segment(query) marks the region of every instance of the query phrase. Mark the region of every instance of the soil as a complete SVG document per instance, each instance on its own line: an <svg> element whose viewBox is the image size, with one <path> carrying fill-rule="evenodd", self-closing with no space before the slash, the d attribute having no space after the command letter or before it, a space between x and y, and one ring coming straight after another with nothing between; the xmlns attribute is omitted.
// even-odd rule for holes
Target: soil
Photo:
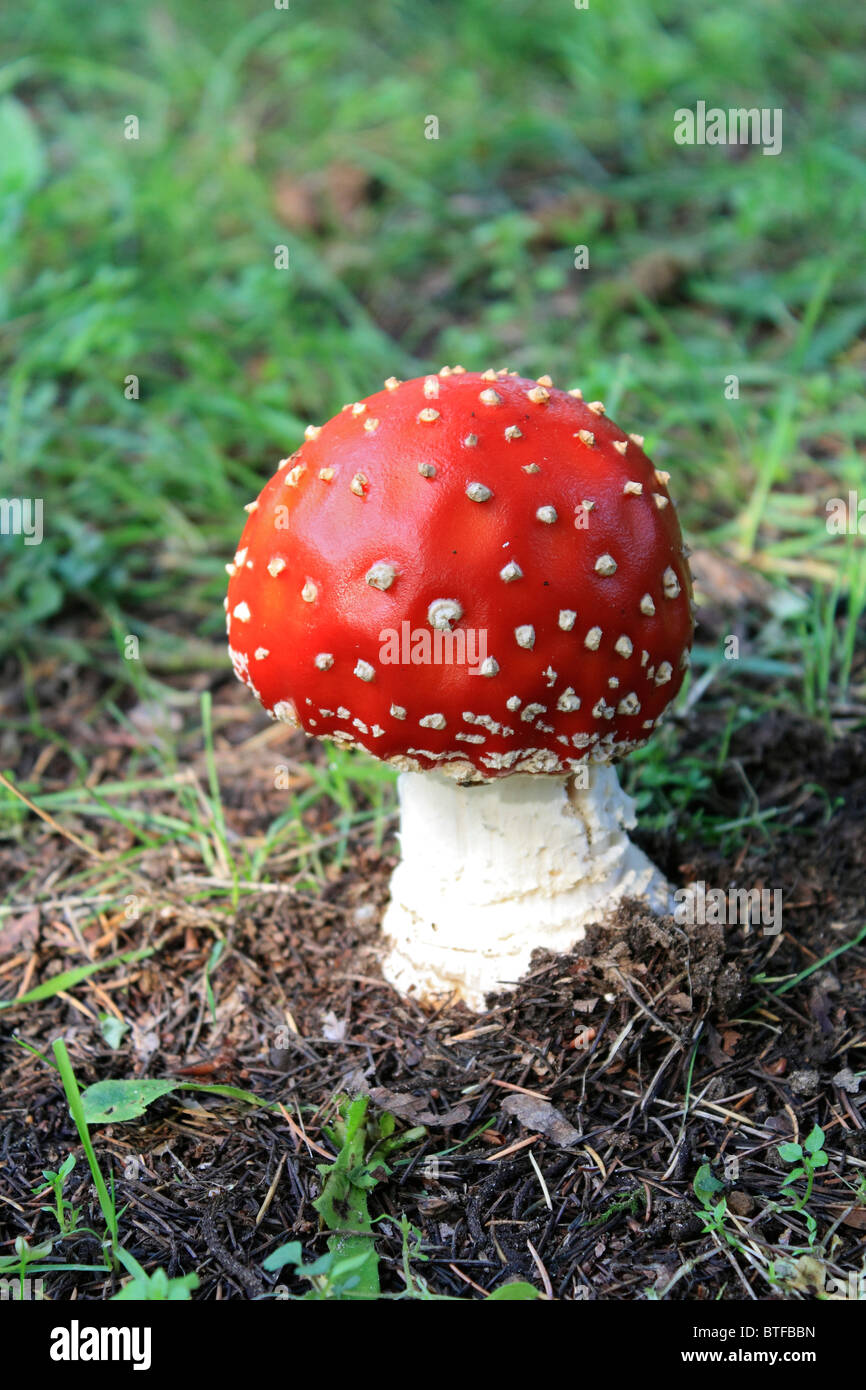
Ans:
<svg viewBox="0 0 866 1390"><path fill-rule="evenodd" d="M446 1005L432 1013L395 995L379 975L377 929L396 855L393 837L378 849L365 831L316 894L292 881L245 897L228 918L190 891L191 852L173 842L142 859L131 911L78 912L63 900L81 891L75 875L93 871L82 850L32 818L0 846L0 886L31 875L0 931L0 993L9 1000L75 964L152 944L159 950L147 959L109 967L67 992L0 1014L0 1254L10 1254L15 1236L44 1237L52 1227L33 1188L72 1151L79 1158L66 1192L96 1229L100 1214L56 1072L20 1041L44 1054L63 1035L81 1087L109 1077L172 1077L235 1085L285 1107L280 1114L193 1090L164 1096L136 1121L95 1129L97 1153L114 1171L124 1243L144 1266L200 1275L198 1298L256 1298L289 1279L262 1271L266 1254L287 1240L301 1240L308 1260L325 1251L327 1236L313 1207L335 1094L367 1092L373 1114L386 1110L427 1131L371 1194L384 1293L403 1291L401 1214L421 1233L418 1272L432 1291L474 1299L515 1277L563 1300L806 1298L816 1295L795 1262L809 1244L804 1212L786 1211L779 1144L822 1126L829 1163L818 1173L808 1209L817 1224L821 1260L830 1274L862 1270L866 1253L864 1072L866 924L866 735L853 734L829 744L807 720L779 714L737 736L712 792L715 808L739 816L744 775L754 794L755 822L734 858L644 833L635 836L674 881L781 889L784 907L782 931L737 925L684 926L629 904L567 956L538 955L518 990L493 997L484 1016ZM244 692L217 683L218 757L229 834L263 834L285 797L260 776L263 737L251 741ZM120 775L136 739L87 722L94 691L64 692L57 672L57 710L71 741L93 753L93 782ZM771 1286L750 1260L704 1228L692 1183L701 1164L712 1164L743 1242L794 1262ZM101 1274L57 1273L50 1298L105 1299L118 1285ZM132 845L122 825L105 825L62 813L63 825L111 855ZM40 745L24 733L1 763L25 779L38 761ZM86 1234L56 1244L53 1259L96 1264L98 1240ZM113 1009L130 1028L118 1049L105 1043L97 1018ZM64 787L72 771L60 751L39 772L43 788ZM215 1018L209 1010L205 973L217 925L227 944L212 978ZM279 732L279 760L298 770L311 751ZM707 737L706 724L682 729L683 749ZM760 813L771 809L785 830L764 836ZM330 828L319 802L313 827L325 837ZM165 810L167 794L146 794L141 803Z"/></svg>

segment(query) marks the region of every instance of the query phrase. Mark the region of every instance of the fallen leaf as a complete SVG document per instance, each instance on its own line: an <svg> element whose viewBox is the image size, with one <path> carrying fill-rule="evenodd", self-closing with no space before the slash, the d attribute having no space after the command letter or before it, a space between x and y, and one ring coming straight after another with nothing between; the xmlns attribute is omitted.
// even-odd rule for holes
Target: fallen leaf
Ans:
<svg viewBox="0 0 866 1390"><path fill-rule="evenodd" d="M635 260L628 268L627 277L622 287L627 297L632 287L646 298L655 301L663 300L675 289L687 268L687 258L664 250L655 250Z"/></svg>
<svg viewBox="0 0 866 1390"><path fill-rule="evenodd" d="M326 183L333 206L341 222L349 221L354 211L366 201L370 185L370 178L366 170L343 161L335 161L329 165L326 171Z"/></svg>
<svg viewBox="0 0 866 1390"><path fill-rule="evenodd" d="M21 948L31 951L35 944L38 933L39 921L39 910L34 908L27 911L20 916L9 919L5 925L0 928L0 940L4 953L12 953Z"/></svg>
<svg viewBox="0 0 866 1390"><path fill-rule="evenodd" d="M561 1147L567 1147L579 1141L581 1135L550 1102L521 1094L514 1094L506 1097L502 1104L503 1112L516 1118L523 1127L542 1134Z"/></svg>
<svg viewBox="0 0 866 1390"><path fill-rule="evenodd" d="M284 224L294 230L306 231L317 226L319 219L314 193L307 183L299 178L284 174L277 179L274 190L274 202L277 215Z"/></svg>
<svg viewBox="0 0 866 1390"><path fill-rule="evenodd" d="M322 1015L322 1037L331 1042L341 1042L345 1039L347 1027L347 1020L337 1018L334 1012L329 1010Z"/></svg>
<svg viewBox="0 0 866 1390"><path fill-rule="evenodd" d="M849 1067L845 1067L836 1074L833 1078L833 1084L851 1094L859 1093L862 1077L854 1073Z"/></svg>
<svg viewBox="0 0 866 1390"><path fill-rule="evenodd" d="M739 608L749 604L766 608L773 593L772 584L753 571L737 564L718 553L696 548L691 556L690 567L704 600L725 609Z"/></svg>
<svg viewBox="0 0 866 1390"><path fill-rule="evenodd" d="M841 1216L841 1224L853 1229L860 1230L866 1230L866 1207L856 1207L845 1215ZM828 1211L832 1212L833 1216L838 1218L841 1214L846 1211L846 1207L828 1207Z"/></svg>
<svg viewBox="0 0 866 1390"><path fill-rule="evenodd" d="M430 1127L450 1128L467 1121L471 1113L471 1106L464 1104L460 1104L447 1111L439 1113L429 1111L421 1111L417 1117L417 1123Z"/></svg>
<svg viewBox="0 0 866 1390"><path fill-rule="evenodd" d="M419 1124L429 1127L448 1128L466 1121L471 1113L471 1107L467 1104L460 1104L442 1113L437 1113L430 1109L430 1097L415 1096L411 1093L398 1092L382 1087L377 1087L370 1090L370 1097L377 1106L412 1124Z"/></svg>
<svg viewBox="0 0 866 1390"><path fill-rule="evenodd" d="M333 219L343 226L352 225L358 213L367 204L371 183L370 175L365 170L343 161L335 161L323 170L316 170L303 175L284 173L277 178L273 192L274 208L281 221L292 230L302 232L318 229Z"/></svg>
<svg viewBox="0 0 866 1390"><path fill-rule="evenodd" d="M826 1267L823 1262L811 1256L802 1256L796 1259L778 1261L776 1267L778 1273L784 1288L813 1294L824 1293L826 1278Z"/></svg>
<svg viewBox="0 0 866 1390"><path fill-rule="evenodd" d="M573 1002L573 1007L576 1012L585 1013L591 1013L598 1002L599 995L589 998L575 999Z"/></svg>

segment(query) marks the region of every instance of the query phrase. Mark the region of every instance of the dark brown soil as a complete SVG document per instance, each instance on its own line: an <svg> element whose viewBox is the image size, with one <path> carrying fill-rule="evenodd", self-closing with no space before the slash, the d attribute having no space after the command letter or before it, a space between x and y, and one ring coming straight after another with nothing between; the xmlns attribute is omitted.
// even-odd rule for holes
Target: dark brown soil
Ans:
<svg viewBox="0 0 866 1390"><path fill-rule="evenodd" d="M402 1290L400 1214L419 1228L424 1261L414 1265L433 1291L475 1298L516 1276L561 1299L812 1297L796 1273L772 1287L752 1259L703 1230L691 1182L704 1161L724 1183L741 1242L776 1259L809 1246L804 1213L778 1210L785 1167L776 1146L822 1125L830 1162L818 1175L808 1210L817 1222L818 1256L832 1275L861 1270L866 1252L866 1133L858 1074L866 1069L866 941L851 944L866 924L866 736L826 744L807 721L778 716L736 740L712 794L737 816L745 774L759 810L778 807L784 832L750 833L733 861L668 838L639 837L676 880L782 889L785 915L780 935L734 926L684 927L631 906L569 956L541 958L517 992L496 997L483 1017L450 1007L432 1015L396 996L378 975L377 924L394 860L392 841L378 852L364 835L319 895L291 888L244 897L236 914L217 918L228 945L213 979L217 1021L207 1009L204 975L216 917L208 901L183 901L184 852L174 846L151 853L142 867L140 916L97 916L83 933L59 902L85 854L34 820L0 848L6 884L34 873L0 932L0 989L7 999L86 959L158 943L150 959L109 969L67 993L1 1014L0 1254L10 1253L17 1234L32 1240L52 1232L33 1187L71 1151L80 1156L68 1194L97 1229L100 1215L55 1071L14 1039L46 1053L62 1034L82 1086L107 1077L196 1075L204 1082L228 1082L284 1104L287 1117L196 1092L164 1097L138 1121L96 1130L97 1153L114 1170L124 1243L145 1266L200 1274L199 1298L257 1297L276 1284L261 1262L279 1243L298 1238L309 1259L324 1251L326 1238L311 1203L319 1189L323 1117L336 1092L369 1092L373 1106L428 1130L370 1199L374 1214L394 1217L378 1225L383 1290ZM229 829L248 837L264 830L279 807L279 794L257 788L243 749L223 741L218 750ZM113 1287L102 1275L52 1275L51 1298L104 1299ZM80 733L99 753L98 776L117 775L128 753L82 722ZM52 1258L96 1264L99 1246L87 1235L58 1244ZM97 1017L113 1005L131 1029L117 1051L103 1042ZM60 753L43 772L43 785L63 785L69 772ZM14 751L21 776L37 754L24 738ZM237 696L226 687L216 696L230 717ZM70 816L63 823L91 839L98 832ZM683 728L683 748L708 731ZM125 847L118 828L105 852Z"/></svg>

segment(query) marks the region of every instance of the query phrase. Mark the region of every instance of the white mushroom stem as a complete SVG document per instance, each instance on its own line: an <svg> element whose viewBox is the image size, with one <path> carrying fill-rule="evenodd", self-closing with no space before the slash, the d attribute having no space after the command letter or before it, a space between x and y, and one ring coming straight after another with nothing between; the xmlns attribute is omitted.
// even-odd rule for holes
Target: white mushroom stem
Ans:
<svg viewBox="0 0 866 1390"><path fill-rule="evenodd" d="M438 773L402 773L399 779L402 859L391 879L391 900L382 923L388 949L383 964L385 978L402 992L426 1000L456 991L471 1009L482 1011L485 993L514 985L528 970L532 953L538 946L562 953L583 939L588 924L604 920L624 897L644 899L654 910L670 911L671 892L662 875L625 833L636 824L633 800L623 792L611 764L587 765L584 789L575 777L517 775L487 783L462 786Z"/></svg>

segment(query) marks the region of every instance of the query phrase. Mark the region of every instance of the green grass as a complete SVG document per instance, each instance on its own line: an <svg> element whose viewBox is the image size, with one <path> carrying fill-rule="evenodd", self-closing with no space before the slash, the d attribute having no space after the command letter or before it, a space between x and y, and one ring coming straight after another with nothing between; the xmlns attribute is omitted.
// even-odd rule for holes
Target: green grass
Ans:
<svg viewBox="0 0 866 1390"><path fill-rule="evenodd" d="M110 1189L106 1183L93 1146L83 1107L81 1093L63 1040L59 1038L54 1041L53 1048L56 1065L59 1071L70 1112L79 1135L96 1189L101 1212L106 1224L107 1237L103 1245L105 1256L112 1267L116 1265L118 1246L118 1213L114 1197L114 1181L110 1178Z"/></svg>
<svg viewBox="0 0 866 1390"><path fill-rule="evenodd" d="M863 484L865 306L862 10L856 0L762 0L752 6L637 0L577 12L563 0L369 4L347 23L344 6L295 0L287 12L242 0L108 8L39 0L0 21L0 300L7 326L0 348L0 495L44 498L43 544L0 536L0 652L23 664L30 713L3 726L64 748L83 784L89 762L40 708L32 666L47 655L101 668L110 678L101 709L123 725L131 696L185 712L197 696L177 688L191 671L223 672L223 565L242 529L242 509L311 421L320 421L382 381L458 360L471 367L504 365L583 387L627 427L642 431L659 466L668 468L688 540L756 566L778 589L778 613L738 664L698 638L692 683L718 667L702 699L726 702L734 726L782 704L833 724L834 710L863 696L856 656L866 604L864 541L827 533L825 501ZM206 766L196 785L183 782L184 752L169 728L132 760L119 795L109 785L46 796L44 807L123 822L135 841L126 859L177 837L195 844L209 875L227 882L233 900L281 854L299 852L311 886L325 863L304 817L324 794L335 805L338 864L360 816L382 834L391 803L390 772L334 751L252 849L229 842L215 774L212 718L204 708ZM709 105L781 107L785 126L782 155L673 144L673 111L703 98ZM674 768L660 737L634 761L669 818L713 772L714 754ZM177 815L130 797L133 786L177 778ZM139 637L141 661L122 659L127 635ZM573 268L577 244L590 247L589 270ZM289 247L289 270L274 269L275 246ZM439 117L439 140L423 138L428 115ZM139 140L123 138L127 116L138 117ZM739 376L739 399L725 399L725 379ZM13 829L18 811L6 795L0 808ZM139 400L123 394L129 376L139 378Z"/></svg>
<svg viewBox="0 0 866 1390"><path fill-rule="evenodd" d="M119 1244L119 1223L126 1210L116 1206L112 1173L107 1184L93 1144L90 1126L103 1120L95 1093L113 1092L118 1121L141 1113L154 1096L176 1089L173 1082L146 1081L141 1083L106 1082L81 1092L63 1039L56 1038L53 1045L54 1060L96 1191L98 1203L105 1225L105 1236L100 1243L106 1262L102 1265L71 1264L51 1258L57 1238L51 1237L31 1246L23 1236L14 1241L15 1254L0 1258L0 1270L19 1279L20 1297L25 1297L25 1279L63 1271L112 1274L122 1265L132 1277L112 1298L121 1301L187 1301L199 1281L196 1273L171 1279L161 1267L148 1275L132 1254ZM34 1197L51 1193L54 1204L40 1208L55 1218L61 1244L86 1234L100 1239L98 1232L80 1223L81 1212L64 1194L65 1183L75 1167L75 1155L69 1154L58 1170L43 1170L44 1186L34 1190ZM235 1098L247 1098L245 1093L229 1088ZM118 1102L126 1102L128 1113L123 1113ZM50 1059L39 1053L47 1065ZM215 1088L225 1095L227 1088ZM136 1095L131 1102L130 1090Z"/></svg>

